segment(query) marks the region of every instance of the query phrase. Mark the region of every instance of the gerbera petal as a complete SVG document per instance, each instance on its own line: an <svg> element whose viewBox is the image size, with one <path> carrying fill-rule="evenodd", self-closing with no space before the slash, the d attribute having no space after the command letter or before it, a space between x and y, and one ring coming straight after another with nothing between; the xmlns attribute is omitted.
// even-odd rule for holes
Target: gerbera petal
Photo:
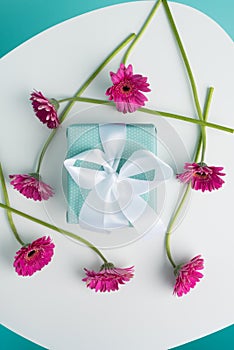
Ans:
<svg viewBox="0 0 234 350"><path fill-rule="evenodd" d="M223 167L207 166L206 164L192 163L185 163L184 168L184 172L176 176L178 180L184 183L191 183L191 187L196 190L200 190L203 192L208 191L212 191L221 188L225 181L220 177L225 175L225 173L221 172L223 169Z"/></svg>
<svg viewBox="0 0 234 350"><path fill-rule="evenodd" d="M141 107L145 105L145 101L147 101L146 96L139 91L150 92L149 85L147 82L147 78L139 74L133 74L133 68L131 64L126 68L122 62L117 72L118 73L110 72L110 74L113 85L106 90L106 95L109 96L109 100L113 100L115 102L117 110L123 113L130 113L134 112Z"/></svg>
<svg viewBox="0 0 234 350"><path fill-rule="evenodd" d="M54 249L55 245L52 242L51 238L44 236L34 241L26 246L24 246L18 251L16 253L15 259L13 265L18 275L25 276L30 276L36 272L40 270L50 262L52 257L54 253Z"/></svg>
<svg viewBox="0 0 234 350"><path fill-rule="evenodd" d="M187 294L190 290L190 289L195 287L195 286L200 280L203 276L203 274L199 271L197 270L202 270L204 267L204 261L202 257L201 259L201 255L198 255L185 264L180 266L177 266L175 269L176 276L176 280L173 293L180 297L184 294Z"/></svg>
<svg viewBox="0 0 234 350"><path fill-rule="evenodd" d="M125 74L127 77L131 77L133 74L133 68L131 64L130 63L126 69L125 67Z"/></svg>
<svg viewBox="0 0 234 350"><path fill-rule="evenodd" d="M10 180L11 178L10 184L18 191L27 198L32 199L36 201L47 200L51 197L53 196L54 192L52 188L47 184L40 180L40 177L36 174L18 174L14 175L9 175Z"/></svg>
<svg viewBox="0 0 234 350"><path fill-rule="evenodd" d="M81 280L86 282L86 286L91 289L95 289L96 292L106 292L115 291L119 289L119 284L124 284L130 280L134 276L133 271L134 273L134 267L124 268L115 268L113 264L109 263L105 263L101 268L100 272L91 271L87 269L84 269L86 273L86 277Z"/></svg>
<svg viewBox="0 0 234 350"><path fill-rule="evenodd" d="M42 123L47 124L47 127L53 129L58 127L59 125L59 120L57 115L57 111L55 107L51 102L53 100L49 101L41 92L35 90L35 91L31 93L31 95L30 99L35 113L38 118Z"/></svg>

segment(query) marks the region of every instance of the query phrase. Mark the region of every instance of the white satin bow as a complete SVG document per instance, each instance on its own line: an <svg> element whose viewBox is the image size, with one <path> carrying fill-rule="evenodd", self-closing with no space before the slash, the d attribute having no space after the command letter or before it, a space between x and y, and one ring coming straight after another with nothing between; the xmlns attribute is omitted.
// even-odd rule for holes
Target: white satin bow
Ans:
<svg viewBox="0 0 234 350"><path fill-rule="evenodd" d="M65 167L77 185L81 188L90 190L90 191L84 202L79 215L79 223L82 227L97 231L110 231L114 229L129 226L129 223L133 226L141 233L157 222L162 230L162 224L154 211L141 196L158 186L162 182L172 177L173 172L170 166L165 163L148 150L139 150L134 152L126 161L117 173L120 159L126 143L126 124L101 124L99 128L100 137L104 151L97 149L88 150L64 161ZM147 180L137 179L136 176L154 170L154 175L152 180ZM99 166L99 170L92 169L84 166L86 162L90 163L94 163ZM76 161L80 161L79 166L75 165Z"/></svg>

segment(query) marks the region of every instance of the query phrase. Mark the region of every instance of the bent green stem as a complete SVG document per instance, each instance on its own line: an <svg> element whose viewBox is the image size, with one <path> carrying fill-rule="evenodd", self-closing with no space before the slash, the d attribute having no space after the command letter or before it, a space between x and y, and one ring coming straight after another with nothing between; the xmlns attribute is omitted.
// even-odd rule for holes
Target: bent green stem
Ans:
<svg viewBox="0 0 234 350"><path fill-rule="evenodd" d="M13 233L16 239L22 246L26 244L25 243L20 237L15 226L11 212L8 209L7 211L7 215L8 221L12 230ZM0 162L0 181L2 185L3 194L4 196L4 200L7 206L10 206L10 203L6 187L6 185L4 177L2 167Z"/></svg>
<svg viewBox="0 0 234 350"><path fill-rule="evenodd" d="M205 122L207 121L195 119L180 115L169 113L167 112L154 110L142 107L137 110L141 112L153 115L180 120L191 123L206 127L214 128L215 129L230 133L234 133L234 129L228 127L213 123ZM106 105L115 106L114 102L109 101L105 100L82 97L79 97L75 98L65 98L58 101L60 103L73 100L86 103L90 103L102 105Z"/></svg>
<svg viewBox="0 0 234 350"><path fill-rule="evenodd" d="M191 186L190 185L186 185L186 188L181 200L170 222L167 230L165 243L167 256L170 262L174 269L177 266L172 257L170 246L170 240L173 226L185 202L190 191Z"/></svg>
<svg viewBox="0 0 234 350"><path fill-rule="evenodd" d="M167 0L162 0L168 19L173 32L180 50L188 75L192 90L195 104L199 119L204 120L199 100L198 93L194 76L185 50L182 42L177 28L170 9L168 5ZM202 154L202 161L203 163L206 147L206 134L205 127L201 125L201 131L203 140L202 149L203 147Z"/></svg>
<svg viewBox="0 0 234 350"><path fill-rule="evenodd" d="M134 47L145 31L149 23L152 19L157 10L160 5L162 1L163 0L158 0L153 7L144 23L143 24L140 30L130 45L123 57L122 61L126 66L126 62L130 53Z"/></svg>
<svg viewBox="0 0 234 350"><path fill-rule="evenodd" d="M210 109L210 106L212 98L214 92L214 88L212 87L210 87L208 91L208 93L206 99L206 103L204 113L204 120L206 121L208 117L208 113ZM202 151L202 153L200 162L203 163L205 158L206 142L206 134L205 125L204 127L204 132L203 136L201 133ZM195 160L196 158L195 162L197 162L198 158L199 155L197 154L196 153ZM204 137L205 134L205 139ZM201 146L200 147L201 149Z"/></svg>
<svg viewBox="0 0 234 350"><path fill-rule="evenodd" d="M205 158L206 147L207 143L206 132L205 126L201 126L201 130L202 144L202 153L200 162L203 163Z"/></svg>
<svg viewBox="0 0 234 350"><path fill-rule="evenodd" d="M43 147L39 156L38 162L36 170L36 174L37 172L39 175L40 171L41 165L45 154L50 143L54 137L58 129L54 129L50 134L45 143L43 146Z"/></svg>
<svg viewBox="0 0 234 350"><path fill-rule="evenodd" d="M186 200L191 189L191 187L190 183L188 184L187 184L183 195L169 223L166 234L165 241L165 245L167 256L170 262L174 269L177 266L172 257L170 246L170 242L172 230L174 225ZM204 110L204 119L207 120L209 112L210 106L211 101L214 89L213 87L209 87L207 95ZM194 157L194 162L197 162L199 157L202 145L203 139L201 132L200 135L196 148L196 151Z"/></svg>
<svg viewBox="0 0 234 350"><path fill-rule="evenodd" d="M32 221L43 226L67 236L72 238L84 244L94 251L94 252L98 254L100 258L104 261L104 263L108 262L101 252L92 243L81 237L73 233L63 229L39 219L20 211L5 204L1 203L0 202L0 207L24 218Z"/></svg>
<svg viewBox="0 0 234 350"><path fill-rule="evenodd" d="M168 19L177 42L184 62L189 78L191 85L194 97L194 101L197 109L198 115L200 119L203 119L203 116L198 96L198 94L195 81L190 64L186 53L181 40L174 20L172 14L168 5L167 0L162 0Z"/></svg>
<svg viewBox="0 0 234 350"><path fill-rule="evenodd" d="M75 94L74 97L75 98L81 95L95 78L103 69L113 58L116 55L135 37L135 33L132 33L114 49L91 75L78 90ZM52 131L44 145L42 149L39 157L37 166L36 171L36 173L39 173L40 171L41 164L48 147L50 143L54 137L58 129L59 128L57 128ZM62 112L60 116L60 124L64 121L75 102L75 100L71 100Z"/></svg>

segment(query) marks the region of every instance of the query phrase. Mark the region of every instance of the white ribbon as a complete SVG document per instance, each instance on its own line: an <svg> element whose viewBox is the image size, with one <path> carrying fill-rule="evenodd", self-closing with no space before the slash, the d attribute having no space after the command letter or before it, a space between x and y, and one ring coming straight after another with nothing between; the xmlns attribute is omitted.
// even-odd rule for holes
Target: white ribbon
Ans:
<svg viewBox="0 0 234 350"><path fill-rule="evenodd" d="M146 193L155 188L164 181L172 177L173 172L170 166L165 163L148 150L140 150L136 151L128 158L119 171L119 173L116 172L118 168L120 159L126 143L126 124L101 124L99 128L100 137L104 151L97 149L88 150L64 161L65 167L77 185L81 188L90 190L82 206L79 217L79 224L83 227L91 230L100 231L110 231L114 229L129 226L130 222L139 233L144 233L150 229L153 225L157 224L159 231L164 230L164 226L154 211L140 195ZM154 170L154 175L152 180L142 180L132 177L141 174ZM101 168L96 170L85 167L85 162L94 163ZM75 165L76 161L80 161L79 166Z"/></svg>

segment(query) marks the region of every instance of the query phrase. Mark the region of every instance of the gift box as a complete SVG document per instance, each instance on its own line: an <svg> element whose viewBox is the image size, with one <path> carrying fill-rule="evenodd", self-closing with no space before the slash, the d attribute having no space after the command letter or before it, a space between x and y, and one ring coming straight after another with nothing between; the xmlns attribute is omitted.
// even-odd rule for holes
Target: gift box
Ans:
<svg viewBox="0 0 234 350"><path fill-rule="evenodd" d="M132 220L128 220L129 211L133 212L135 203L138 211L138 202L142 203L145 202L148 207L156 209L156 190L150 184L154 180L155 174L154 164L155 160L148 159L157 153L156 134L156 129L154 125L150 124L78 124L72 125L67 128L67 152L66 159L64 163L68 171L67 176L67 201L68 205L67 214L67 222L73 224L81 223L81 217L85 211L86 221L91 220L91 228L101 228L100 220L106 222L104 229L112 229L132 225ZM129 205L128 201L130 197L135 198L134 185L139 194L139 198L131 203L130 209L125 210ZM122 204L113 204L120 197L125 197L125 199L121 198ZM122 175L127 176L128 181L120 181L118 177L124 180ZM123 208L123 213L120 215L119 205ZM139 186L145 188L138 191ZM107 216L105 213L105 208L108 210ZM120 192L116 195L116 188ZM94 196L94 187L97 193ZM104 192L106 197L101 198ZM130 187L134 184L133 189ZM124 187L124 183L128 185ZM147 162L146 169L144 168Z"/></svg>

